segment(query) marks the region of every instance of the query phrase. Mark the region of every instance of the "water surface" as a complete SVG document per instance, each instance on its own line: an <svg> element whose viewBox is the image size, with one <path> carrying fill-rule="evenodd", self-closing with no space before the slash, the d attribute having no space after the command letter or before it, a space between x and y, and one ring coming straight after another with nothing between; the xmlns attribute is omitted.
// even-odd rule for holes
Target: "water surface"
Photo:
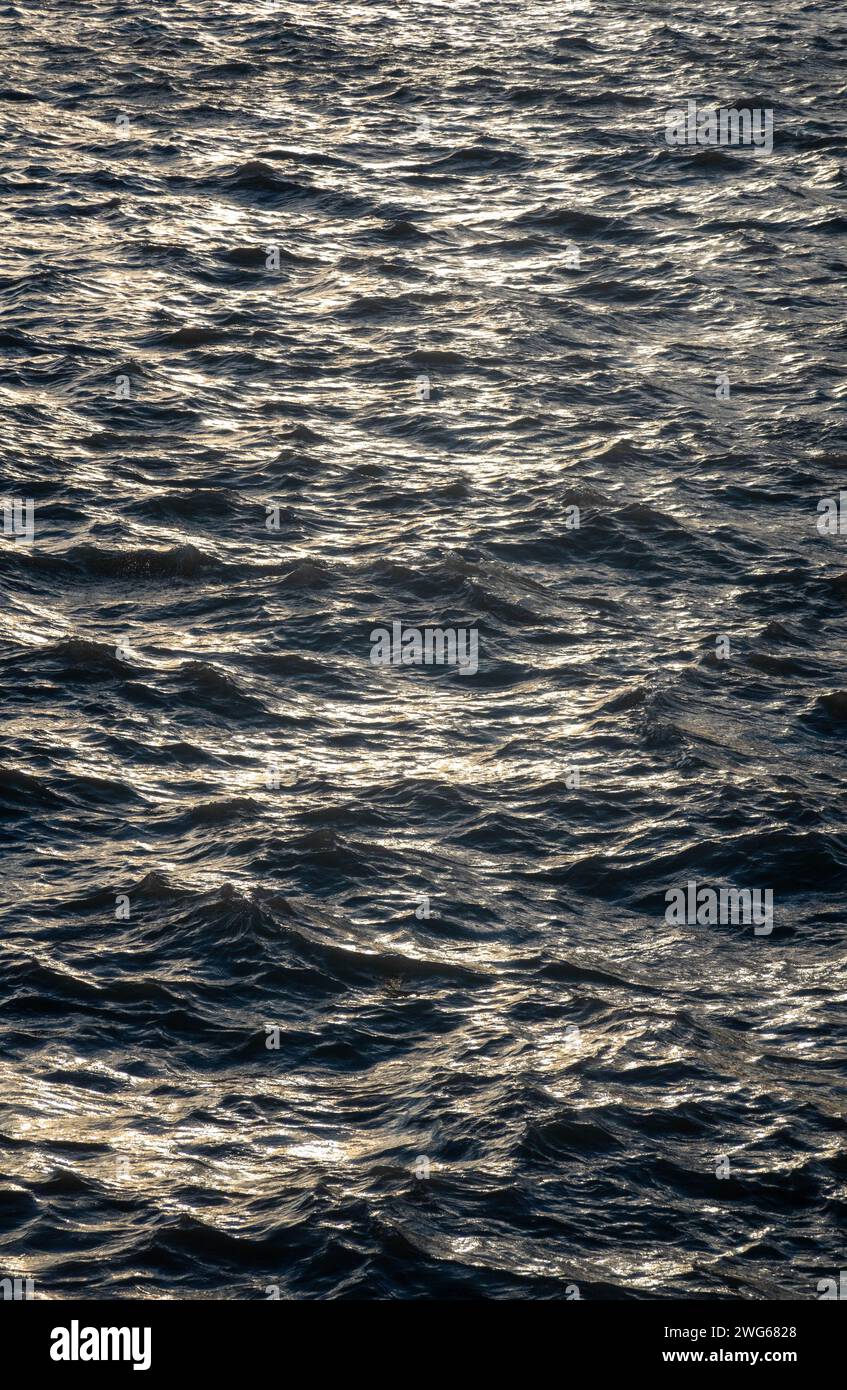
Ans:
<svg viewBox="0 0 847 1390"><path fill-rule="evenodd" d="M367 1298L810 1298L844 1263L844 929L845 539L819 533L816 506L844 483L845 19L825 3L699 6L676 18L665 4L196 4L133 7L83 0L72 6L2 3L0 266L4 497L34 499L34 542L0 536L0 833L4 848L0 1274L34 1276L38 1297ZM775 109L774 153L668 148L663 113L689 99ZM369 633L396 620L477 628L480 669L372 667ZM665 923L665 891L688 881L773 890L774 930Z"/></svg>

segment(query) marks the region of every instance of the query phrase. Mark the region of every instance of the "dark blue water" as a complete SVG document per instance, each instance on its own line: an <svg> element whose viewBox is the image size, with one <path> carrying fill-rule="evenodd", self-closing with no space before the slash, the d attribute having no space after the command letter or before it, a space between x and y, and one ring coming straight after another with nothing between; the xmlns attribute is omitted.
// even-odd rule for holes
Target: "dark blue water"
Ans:
<svg viewBox="0 0 847 1390"><path fill-rule="evenodd" d="M810 1298L845 1262L845 792L847 538L819 528L818 504L846 487L844 294L847 167L844 136L845 16L826 3L670 7L659 3L263 4L1 4L2 498L33 500L34 536L0 536L0 836L3 846L0 1275L34 1277L37 1297L370 1298ZM774 109L774 150L668 147L664 112L689 100ZM372 666L370 632L393 621L475 628L480 668ZM667 923L666 892L689 882L773 893L772 931L739 922Z"/></svg>

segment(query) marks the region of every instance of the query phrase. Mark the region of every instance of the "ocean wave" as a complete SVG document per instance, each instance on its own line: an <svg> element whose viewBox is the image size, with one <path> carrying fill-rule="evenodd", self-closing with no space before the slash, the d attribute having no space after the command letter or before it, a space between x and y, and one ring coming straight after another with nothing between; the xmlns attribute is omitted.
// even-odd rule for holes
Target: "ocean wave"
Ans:
<svg viewBox="0 0 847 1390"><path fill-rule="evenodd" d="M0 806L3 1018L0 1212L16 1269L35 1271L39 1298L253 1298L514 1299L697 1299L815 1298L817 1278L841 1267L844 991L845 536L831 522L843 489L843 173L837 118L841 18L818 2L679 27L655 7L615 7L434 8L410 18L402 6L215 7L70 7L60 32L22 0L4 11L7 67L0 98L13 131L0 183L7 220L0 290L4 448L0 494ZM691 99L775 108L774 153L666 144L665 111ZM371 664L372 630L394 625L472 629L479 667ZM667 893L695 888L773 893L772 932L741 920L675 921Z"/></svg>

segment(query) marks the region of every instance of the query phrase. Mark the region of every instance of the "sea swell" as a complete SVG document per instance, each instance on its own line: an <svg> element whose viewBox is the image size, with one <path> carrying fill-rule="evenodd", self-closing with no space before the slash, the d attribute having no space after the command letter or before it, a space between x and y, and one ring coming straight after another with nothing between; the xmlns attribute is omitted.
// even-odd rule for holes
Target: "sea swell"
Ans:
<svg viewBox="0 0 847 1390"><path fill-rule="evenodd" d="M818 1280L843 1266L844 958L847 530L821 527L821 503L843 494L845 146L838 108L847 25L826 5L738 6L673 22L662 4L530 2L514 14L488 5L174 4L157 13L94 0L56 12L15 0L0 7L9 71L0 88L5 119L0 499L31 499L35 535L0 533L0 776L2 1051L0 1066L0 1275L33 1276L39 1298L556 1299L814 1299ZM667 146L664 111L700 96L776 109L774 152ZM394 625L478 633L480 668L374 662L372 633ZM774 926L668 919L666 892L689 883L774 892Z"/></svg>

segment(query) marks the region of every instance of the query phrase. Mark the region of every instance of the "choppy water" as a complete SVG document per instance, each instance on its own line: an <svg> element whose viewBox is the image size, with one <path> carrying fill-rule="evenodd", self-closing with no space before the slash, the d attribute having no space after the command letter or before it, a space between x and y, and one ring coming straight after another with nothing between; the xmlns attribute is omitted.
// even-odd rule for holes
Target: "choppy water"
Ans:
<svg viewBox="0 0 847 1390"><path fill-rule="evenodd" d="M845 18L827 4L714 5L672 18L665 4L257 4L130 6L81 0L76 5L2 4L2 495L35 501L35 540L1 537L3 953L0 1275L33 1275L38 1296L367 1297L593 1297L807 1297L843 1263L845 1006L844 931L845 538L819 532L817 503L844 485ZM775 109L774 153L667 147L663 112L689 98ZM480 669L372 667L370 631L395 620L476 627ZM665 923L665 892L688 881L772 890L774 929Z"/></svg>

